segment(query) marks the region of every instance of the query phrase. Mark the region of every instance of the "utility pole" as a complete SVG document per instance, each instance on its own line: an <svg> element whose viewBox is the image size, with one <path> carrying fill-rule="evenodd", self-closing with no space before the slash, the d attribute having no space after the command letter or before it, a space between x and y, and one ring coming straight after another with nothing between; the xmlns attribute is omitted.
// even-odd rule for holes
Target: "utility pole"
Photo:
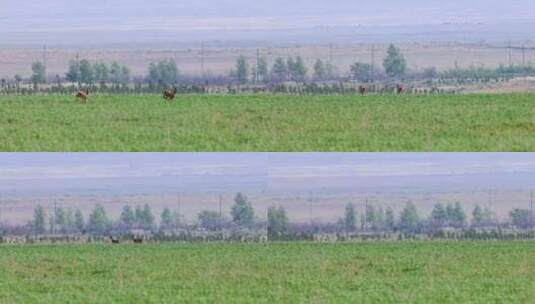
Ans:
<svg viewBox="0 0 535 304"><path fill-rule="evenodd" d="M204 59L204 41L201 41L201 77L204 83L205 69L204 64L205 66Z"/></svg>
<svg viewBox="0 0 535 304"><path fill-rule="evenodd" d="M492 210L492 191L489 187L488 194L488 207L491 212Z"/></svg>
<svg viewBox="0 0 535 304"><path fill-rule="evenodd" d="M365 202L364 219L364 227L366 231L368 227L368 219L367 215L368 205L368 197L365 198Z"/></svg>
<svg viewBox="0 0 535 304"><path fill-rule="evenodd" d="M525 64L525 54L526 48L524 43L522 46L522 67L523 67L527 66Z"/></svg>
<svg viewBox="0 0 535 304"><path fill-rule="evenodd" d="M76 60L76 70L78 81L78 85L79 89L81 87L81 83L80 66L79 53L76 53L75 62Z"/></svg>
<svg viewBox="0 0 535 304"><path fill-rule="evenodd" d="M375 45L372 44L371 49L371 55L370 72L370 80L373 84L374 80L375 60Z"/></svg>
<svg viewBox="0 0 535 304"><path fill-rule="evenodd" d="M512 49L511 40L509 40L508 49L508 57L509 65L511 68L512 64Z"/></svg>
<svg viewBox="0 0 535 304"><path fill-rule="evenodd" d="M178 193L177 198L177 204L178 210L177 210L179 218L181 215L181 195L182 194Z"/></svg>
<svg viewBox="0 0 535 304"><path fill-rule="evenodd" d="M309 191L309 200L308 198L309 206L309 217L310 223L311 225L313 221L312 214L312 193L313 192Z"/></svg>
<svg viewBox="0 0 535 304"><path fill-rule="evenodd" d="M254 84L256 85L258 81L259 71L259 65L260 55L260 51L257 47L256 54L256 64L255 75L255 79Z"/></svg>
<svg viewBox="0 0 535 304"><path fill-rule="evenodd" d="M220 192L219 197L219 227L221 231L222 229L222 196Z"/></svg>
<svg viewBox="0 0 535 304"><path fill-rule="evenodd" d="M53 232L52 232L54 236L56 233L56 223L57 207L57 201L55 198L54 203L53 224Z"/></svg>
<svg viewBox="0 0 535 304"><path fill-rule="evenodd" d="M46 45L43 46L43 51L42 58L43 56L42 62L43 60L43 68L45 72L44 78L45 76L45 81L46 83L46 78L47 62L46 54L47 50Z"/></svg>
<svg viewBox="0 0 535 304"><path fill-rule="evenodd" d="M533 228L533 202L534 204L533 199L533 195L534 195L533 191L534 190L530 191L530 227Z"/></svg>

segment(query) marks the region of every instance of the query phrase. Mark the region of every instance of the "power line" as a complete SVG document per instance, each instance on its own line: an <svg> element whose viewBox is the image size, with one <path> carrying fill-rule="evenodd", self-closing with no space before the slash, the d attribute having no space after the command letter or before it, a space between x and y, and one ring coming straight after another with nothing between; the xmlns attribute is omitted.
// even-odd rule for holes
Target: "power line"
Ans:
<svg viewBox="0 0 535 304"><path fill-rule="evenodd" d="M45 44L43 47L42 62L43 60L43 68L45 72L45 81L46 79L47 62L47 48Z"/></svg>
<svg viewBox="0 0 535 304"><path fill-rule="evenodd" d="M204 64L205 66L204 57L204 41L202 41L201 44L201 77L204 81L205 71L205 69Z"/></svg>
<svg viewBox="0 0 535 304"><path fill-rule="evenodd" d="M490 211L492 211L492 191L490 188L488 191L488 206Z"/></svg>
<svg viewBox="0 0 535 304"><path fill-rule="evenodd" d="M365 221L364 226L365 230L367 230L368 226L368 213L367 215L368 207L368 197L365 198L365 202L364 219L364 223Z"/></svg>
<svg viewBox="0 0 535 304"><path fill-rule="evenodd" d="M313 195L311 190L309 193L309 218L311 225L313 221L312 208L312 199L313 201L312 197Z"/></svg>
<svg viewBox="0 0 535 304"><path fill-rule="evenodd" d="M523 45L522 48L522 66L525 67L525 51L526 53L525 45Z"/></svg>
<svg viewBox="0 0 535 304"><path fill-rule="evenodd" d="M178 209L177 211L178 213L179 218L181 214L181 195L182 194L178 193L177 197L177 201L178 207L177 205Z"/></svg>
<svg viewBox="0 0 535 304"><path fill-rule="evenodd" d="M57 201L55 198L54 202L53 215L53 221L52 234L56 234L56 224L57 208Z"/></svg>
<svg viewBox="0 0 535 304"><path fill-rule="evenodd" d="M256 85L258 81L259 71L259 63L260 55L260 51L257 47L256 54L256 61L255 78L255 85Z"/></svg>
<svg viewBox="0 0 535 304"><path fill-rule="evenodd" d="M219 197L219 227L221 231L222 229L222 196L220 192Z"/></svg>
<svg viewBox="0 0 535 304"><path fill-rule="evenodd" d="M530 226L533 227L533 197L534 194L533 191L530 191Z"/></svg>
<svg viewBox="0 0 535 304"><path fill-rule="evenodd" d="M509 41L508 48L508 58L509 66L512 66L512 50L511 41Z"/></svg>
<svg viewBox="0 0 535 304"><path fill-rule="evenodd" d="M375 45L372 44L371 49L371 55L370 72L370 79L372 83L374 82L374 78L375 76L374 72L375 66Z"/></svg>

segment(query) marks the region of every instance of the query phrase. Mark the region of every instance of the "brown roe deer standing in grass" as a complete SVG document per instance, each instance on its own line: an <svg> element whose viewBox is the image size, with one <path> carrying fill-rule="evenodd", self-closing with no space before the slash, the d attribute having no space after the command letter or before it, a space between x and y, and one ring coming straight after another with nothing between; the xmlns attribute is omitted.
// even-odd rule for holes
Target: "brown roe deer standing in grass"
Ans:
<svg viewBox="0 0 535 304"><path fill-rule="evenodd" d="M109 236L110 239L112 244L119 244L120 242L119 238L117 238L113 236Z"/></svg>
<svg viewBox="0 0 535 304"><path fill-rule="evenodd" d="M367 93L367 89L366 87L361 85L358 89L359 89L359 93L362 95L365 95Z"/></svg>
<svg viewBox="0 0 535 304"><path fill-rule="evenodd" d="M400 84L397 84L396 87L396 93L398 94L402 94L404 91L404 86Z"/></svg>
<svg viewBox="0 0 535 304"><path fill-rule="evenodd" d="M176 88L172 88L174 89L169 89L164 91L163 96L165 100L170 101L174 100L175 96L176 96L177 90Z"/></svg>
<svg viewBox="0 0 535 304"><path fill-rule="evenodd" d="M81 90L77 92L75 96L81 101L81 102L86 103L90 93L88 89L84 90Z"/></svg>

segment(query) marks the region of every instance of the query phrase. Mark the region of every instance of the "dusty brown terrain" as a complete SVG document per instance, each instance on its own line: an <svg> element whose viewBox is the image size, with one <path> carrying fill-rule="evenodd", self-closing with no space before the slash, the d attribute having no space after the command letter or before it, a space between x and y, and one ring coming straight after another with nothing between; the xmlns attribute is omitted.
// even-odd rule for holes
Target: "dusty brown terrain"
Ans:
<svg viewBox="0 0 535 304"><path fill-rule="evenodd" d="M132 75L143 75L147 73L147 68L150 63L164 58L174 58L183 74L199 75L201 71L201 46L197 48L179 49L61 49L50 48L46 51L48 74L53 76L57 74L64 75L67 69L69 60L79 54L80 58L86 58L92 61L100 61L108 63L115 61L128 65L132 70ZM489 67L509 63L509 52L505 49L494 49L476 45L463 45L455 43L413 43L399 45L407 58L409 67L413 70L420 70L426 67L434 66L440 69L451 68L455 66L466 67L473 65ZM260 54L267 57L270 66L278 56L302 55L311 69L316 59L322 59L327 61L332 57L332 63L337 66L342 75L348 73L350 65L356 61L365 62L371 62L372 54L371 45L363 44L355 45L338 45L298 46L283 48L260 48ZM0 77L12 77L17 73L27 78L31 73L31 62L43 59L43 50L36 48L0 48ZM242 54L248 57L252 63L256 55L256 48L206 48L204 52L205 74L226 74L232 69L237 57ZM386 51L387 44L376 44L375 49L375 66L380 66ZM511 62L519 65L522 61L522 51L512 51L511 56ZM526 51L524 59L526 64L535 62L535 51Z"/></svg>
<svg viewBox="0 0 535 304"><path fill-rule="evenodd" d="M406 202L410 200L419 208L421 216L427 216L435 203L453 203L458 201L462 203L469 218L474 205L490 206L500 219L506 219L510 210L514 208L529 208L530 195L528 191L520 190L494 191L490 192L482 190L472 192L436 193L394 193L388 194L366 193L309 194L305 193L297 194L270 194L264 193L250 194L249 197L255 209L256 215L259 219L265 220L267 208L274 205L281 205L285 207L288 213L290 220L295 222L326 221L335 222L343 215L346 204L351 202L356 205L357 212L361 215L367 203L384 207L391 206L398 215ZM112 218L118 217L124 205L128 204L132 206L142 205L149 203L158 221L163 208L168 207L175 210L179 208L181 212L189 223L195 221L197 214L204 210L219 211L219 195L214 193L184 195L167 195L125 196L79 197L68 196L56 198L58 206L66 208L80 208L84 213L86 218L95 204L100 203L104 205ZM34 206L40 204L46 208L49 213L53 210L54 198L8 198L4 197L0 202L0 221L15 224L25 223L31 220ZM228 218L233 202L233 194L222 194L222 211Z"/></svg>

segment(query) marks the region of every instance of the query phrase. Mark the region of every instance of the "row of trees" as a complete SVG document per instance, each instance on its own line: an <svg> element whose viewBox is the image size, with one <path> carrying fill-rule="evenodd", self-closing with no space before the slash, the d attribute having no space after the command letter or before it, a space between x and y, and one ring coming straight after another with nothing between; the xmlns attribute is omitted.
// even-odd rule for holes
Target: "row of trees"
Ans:
<svg viewBox="0 0 535 304"><path fill-rule="evenodd" d="M473 66L466 68L457 67L439 72L434 66L420 71L408 71L407 62L400 49L391 44L382 63L382 69L363 62L356 62L350 66L349 77L340 77L337 67L330 63L318 59L311 67L313 72L309 74L309 67L301 56L283 58L277 57L270 68L266 57L259 57L252 65L245 56L240 56L236 61L235 67L228 76L221 76L203 75L198 79L182 75L174 59L166 59L150 63L146 76L133 78L130 69L126 66L113 61L110 65L102 62L91 62L86 59L74 59L69 62L68 70L64 77L57 75L53 81L60 87L62 79L81 85L105 84L124 85L133 83L148 83L150 87L162 87L175 85L179 83L209 83L266 84L282 83L287 81L300 82L343 81L352 80L365 83L370 82L392 80L425 80L451 84L452 82L461 83L499 81L508 79L517 76L535 75L535 67L530 65L516 66L507 66L501 65L496 68L477 67ZM32 75L30 79L36 89L39 84L47 82L46 68L42 62L33 62L32 67ZM0 79L0 89L5 89L13 84L18 87L23 80L22 76L16 75L12 81L5 79Z"/></svg>
<svg viewBox="0 0 535 304"><path fill-rule="evenodd" d="M229 220L220 212L206 210L199 213L197 217L197 224L192 227L187 225L178 211L165 207L160 215L159 228L156 222L156 217L149 205L132 207L128 205L124 206L118 219L114 221L109 218L104 207L100 205L96 205L86 221L83 213L78 209L55 208L52 214L47 218L46 210L40 205L35 207L33 219L28 226L33 233L38 234L50 233L55 234L87 233L91 234L123 233L133 229L142 229L148 231L152 231L156 229L167 230L185 227L196 229L195 227L210 231L237 228L254 230L267 225L268 237L279 238L289 233L295 233L300 226L290 224L285 207L279 206L270 207L267 211L267 223L257 223L253 206L245 195L238 193L234 198L234 203L231 209ZM423 233L430 233L446 228L458 229L477 228L492 228L504 225L521 229L532 229L535 224L531 210L523 209L514 209L509 214L509 223L499 223L495 215L490 209L477 206L472 210L470 219L460 203L450 204L436 204L428 217L422 217L413 203L408 202L398 215L392 208L368 204L360 215L353 204L346 205L344 215L334 226L333 230L350 233L361 232L381 233L386 232ZM314 230L321 234L320 224ZM329 229L333 227L330 223L323 225Z"/></svg>
<svg viewBox="0 0 535 304"><path fill-rule="evenodd" d="M86 59L80 60L76 59L70 61L68 71L65 76L66 80L74 83L85 84L103 83L126 84L130 82L131 78L131 73L129 68L116 62L112 62L109 66L102 62L98 62L92 63Z"/></svg>
<svg viewBox="0 0 535 304"><path fill-rule="evenodd" d="M57 233L65 234L74 233L81 233L102 234L111 231L126 231L134 229L152 230L156 228L156 218L151 208L148 204L141 206L132 207L129 205L124 206L119 217L116 221L111 220L107 214L105 208L98 203L91 212L86 222L82 212L78 209L74 210L70 208L66 209L61 207L56 207L52 213L48 217L45 208L40 205L35 207L32 221L28 225L34 234ZM212 230L220 229L231 224L237 227L252 228L255 223L254 209L244 194L238 193L235 197L231 212L232 219L231 223L220 213L211 211L203 211L198 216L198 223L203 229ZM180 213L176 210L174 211L169 208L164 208L160 216L159 229L174 229L180 227L182 221Z"/></svg>
<svg viewBox="0 0 535 304"><path fill-rule="evenodd" d="M291 57L286 58L278 57L275 61L271 69L269 69L266 58L262 57L258 58L255 66L251 68L249 63L246 57L241 56L237 59L235 68L231 73L231 77L235 78L239 83L245 84L252 80L254 83L263 82L277 82L290 81L303 82L308 79L308 68L301 56ZM405 58L400 49L390 44L383 62L383 66L386 76L392 79L399 79L404 77L407 71L407 63ZM338 74L336 67L330 63L326 63L319 59L313 64L313 73L312 80L319 81L323 81L336 79ZM351 74L351 78L363 82L369 82L375 79L378 73L372 65L365 63L357 62L350 67Z"/></svg>
<svg viewBox="0 0 535 304"><path fill-rule="evenodd" d="M468 216L460 203L450 204L445 205L440 203L435 204L431 213L427 219L421 217L414 204L408 201L397 219L392 208L388 206L385 211L382 207L376 207L372 205L367 205L360 219L360 229L366 231L386 231L399 230L413 232L417 232L423 230L428 230L448 228L472 228L493 227L499 225L496 215L488 208L476 205L471 214L471 221L468 220ZM514 209L509 214L510 219L509 224L517 228L523 229L532 228L535 224L532 211L525 209ZM348 231L355 231L359 229L357 219L357 214L353 205L348 203L345 210L345 214L344 218L340 220L340 224Z"/></svg>
<svg viewBox="0 0 535 304"><path fill-rule="evenodd" d="M308 68L304 60L301 56L285 58L277 57L270 70L266 57L260 57L252 68L245 56L241 56L237 59L235 69L231 71L230 76L240 83L245 84L251 81L256 83L292 81L303 82L308 79ZM110 65L102 62L91 63L89 60L76 58L69 61L68 71L65 75L66 80L75 83L89 85L96 83L102 83L125 84L131 82L131 70L126 66L113 61ZM178 83L180 79L180 72L174 59L166 59L150 63L146 80L150 85L172 85ZM392 45L388 49L383 65L386 73L391 78L403 77L406 71L406 61L399 49ZM318 59L313 66L313 80L322 81L336 79L338 74L335 66L330 63L326 63ZM357 80L370 81L373 72L370 64L356 63L351 67L351 76ZM32 73L31 80L35 85L45 83L47 79L45 65L41 62L33 62L32 67ZM61 79L58 74L57 81Z"/></svg>

